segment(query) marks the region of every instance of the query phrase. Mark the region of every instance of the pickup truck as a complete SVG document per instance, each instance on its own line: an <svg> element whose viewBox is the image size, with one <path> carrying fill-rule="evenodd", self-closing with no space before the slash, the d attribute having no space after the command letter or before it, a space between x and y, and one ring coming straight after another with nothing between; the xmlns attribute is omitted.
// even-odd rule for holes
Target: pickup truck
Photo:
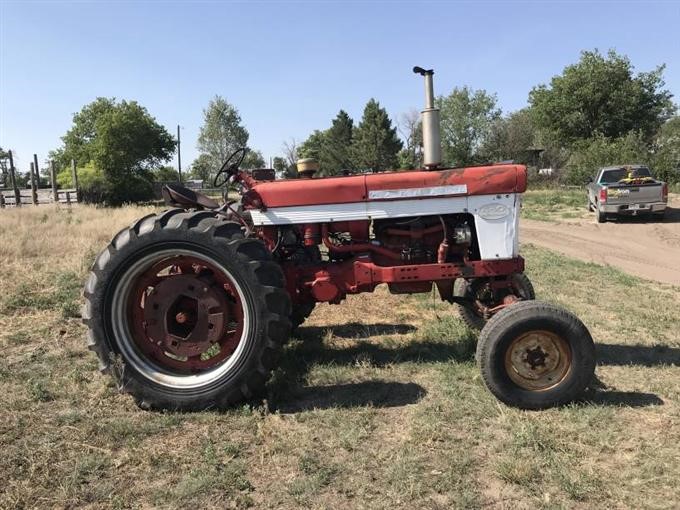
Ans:
<svg viewBox="0 0 680 510"><path fill-rule="evenodd" d="M597 212L597 219L599 223L605 222L608 216L627 215L634 216L644 214L653 215L659 218L664 216L668 199L668 187L667 183L654 179L648 167L641 165L622 165L602 168L597 172L595 179L591 179L587 187L588 199L588 210Z"/></svg>

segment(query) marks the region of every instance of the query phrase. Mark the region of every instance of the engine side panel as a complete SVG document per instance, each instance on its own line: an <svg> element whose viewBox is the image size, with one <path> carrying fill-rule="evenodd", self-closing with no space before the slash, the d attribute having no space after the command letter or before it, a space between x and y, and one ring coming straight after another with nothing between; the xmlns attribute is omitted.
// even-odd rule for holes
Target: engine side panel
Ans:
<svg viewBox="0 0 680 510"><path fill-rule="evenodd" d="M264 211L251 210L251 217L255 226L287 225L401 218L459 213L472 213L475 221L481 259L486 260L508 259L516 257L518 253L518 230L520 195L512 193L507 194L447 197L423 199L381 200L344 204L306 205L291 207L274 207Z"/></svg>
<svg viewBox="0 0 680 510"><path fill-rule="evenodd" d="M474 217L481 260L489 260L513 258L519 254L519 215L521 200L521 194L506 194L504 195L484 195L468 197L468 210Z"/></svg>

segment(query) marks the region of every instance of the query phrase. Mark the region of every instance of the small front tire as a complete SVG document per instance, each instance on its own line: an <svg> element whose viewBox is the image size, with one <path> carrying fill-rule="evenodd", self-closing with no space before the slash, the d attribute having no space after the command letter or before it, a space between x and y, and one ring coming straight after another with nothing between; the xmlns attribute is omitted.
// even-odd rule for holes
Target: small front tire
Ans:
<svg viewBox="0 0 680 510"><path fill-rule="evenodd" d="M587 328L578 318L566 310L554 305L537 301L515 303L491 318L480 334L477 350L477 360L485 384L492 394L507 405L524 409L542 409L565 404L579 398L594 378L595 364L595 350L592 338Z"/></svg>
<svg viewBox="0 0 680 510"><path fill-rule="evenodd" d="M517 296L523 300L535 300L535 292L532 284L529 278L523 273L516 273L511 276L513 290ZM458 297L465 297L471 299L477 299L479 291L478 285L482 280L460 278L456 280L454 284L454 295ZM457 304L458 310L464 322L472 329L481 330L487 322L487 319L475 309L469 306Z"/></svg>

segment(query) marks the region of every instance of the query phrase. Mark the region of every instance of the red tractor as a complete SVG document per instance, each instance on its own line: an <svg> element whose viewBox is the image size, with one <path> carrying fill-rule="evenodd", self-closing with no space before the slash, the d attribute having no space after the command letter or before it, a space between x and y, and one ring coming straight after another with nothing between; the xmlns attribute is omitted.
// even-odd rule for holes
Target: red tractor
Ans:
<svg viewBox="0 0 680 510"><path fill-rule="evenodd" d="M423 112L424 169L314 179L315 161L300 161L301 179L282 180L238 170L246 150L237 151L218 171L216 186L230 184L242 187L240 205L228 201L223 205L179 185L166 186L164 196L172 208L160 214L147 216L117 234L96 259L85 287L84 323L88 326L88 346L98 354L101 370L112 373L122 391L132 394L142 408L193 410L230 406L261 393L292 330L306 320L317 302L340 304L347 295L371 291L385 283L393 294L430 293L434 284L442 300L455 304L469 326L481 329L476 356L486 386L497 398L510 405L536 409L566 403L580 396L593 377L595 365L594 346L588 330L573 314L553 305L535 301L532 285L523 273L524 261L518 252L519 209L527 181L525 166L510 164L465 168L441 168L439 112L434 106L432 70L413 69L425 77L426 106Z"/></svg>

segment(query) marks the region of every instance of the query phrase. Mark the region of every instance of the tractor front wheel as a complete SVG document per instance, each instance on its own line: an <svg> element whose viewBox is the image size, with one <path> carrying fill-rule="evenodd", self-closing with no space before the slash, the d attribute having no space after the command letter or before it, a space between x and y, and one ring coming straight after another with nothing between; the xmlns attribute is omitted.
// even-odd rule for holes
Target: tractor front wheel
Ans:
<svg viewBox="0 0 680 510"><path fill-rule="evenodd" d="M83 319L88 328L89 347L98 354L101 371L112 373L121 391L132 394L140 406L147 409L196 410L227 407L260 393L277 361L281 346L290 333L290 299L285 290L283 273L260 240L245 239L238 224L221 220L208 211L189 213L177 209L143 218L132 226L121 231L95 261L84 291L85 301Z"/></svg>
<svg viewBox="0 0 680 510"><path fill-rule="evenodd" d="M504 296L512 293L521 300L535 300L535 292L532 283L524 273L515 273L510 278L511 288L495 291L489 288L489 280L480 278L470 279L457 279L454 284L454 296L467 298L470 302L471 306L456 304L462 319L470 328L480 330L484 327L488 320L482 307L492 308L502 303Z"/></svg>
<svg viewBox="0 0 680 510"><path fill-rule="evenodd" d="M585 325L573 314L555 305L536 301L515 303L492 317L481 332L477 348L477 361L487 388L501 401L512 406L525 409L542 409L571 402L580 396L593 379L595 367L595 352L593 340Z"/></svg>

